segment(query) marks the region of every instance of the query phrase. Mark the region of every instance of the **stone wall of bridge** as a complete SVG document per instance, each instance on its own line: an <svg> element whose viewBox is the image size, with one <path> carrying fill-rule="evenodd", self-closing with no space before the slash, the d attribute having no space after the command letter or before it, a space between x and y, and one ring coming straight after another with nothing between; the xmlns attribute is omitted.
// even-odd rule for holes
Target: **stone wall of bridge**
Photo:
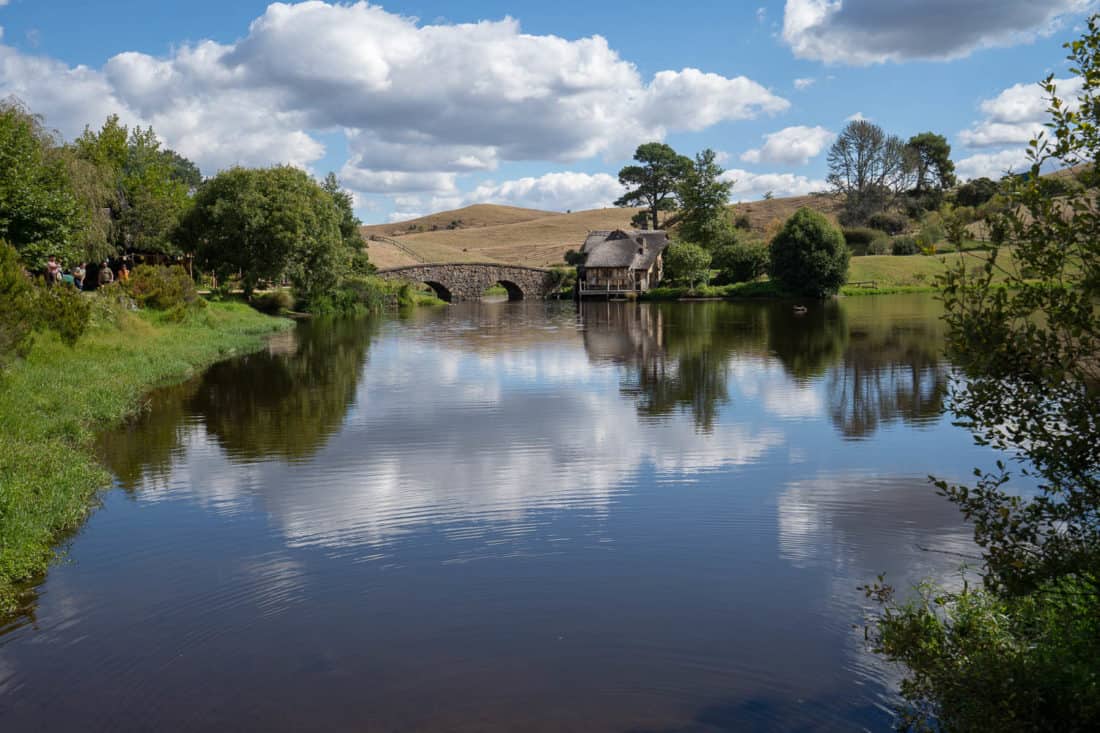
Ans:
<svg viewBox="0 0 1100 733"><path fill-rule="evenodd" d="M509 300L538 299L547 297L555 288L551 270L538 268L487 263L452 263L448 264L424 264L381 270L376 274L386 279L429 284L440 298L448 302L478 300L489 287L499 283L508 291Z"/></svg>

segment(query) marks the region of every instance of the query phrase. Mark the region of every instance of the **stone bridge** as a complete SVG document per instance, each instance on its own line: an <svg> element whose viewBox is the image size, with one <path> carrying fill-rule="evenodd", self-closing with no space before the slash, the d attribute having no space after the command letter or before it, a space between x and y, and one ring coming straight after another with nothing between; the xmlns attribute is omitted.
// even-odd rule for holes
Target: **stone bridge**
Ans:
<svg viewBox="0 0 1100 733"><path fill-rule="evenodd" d="M433 289L438 297L447 302L478 300L488 288L498 283L507 291L509 300L538 299L545 298L557 289L552 271L539 268L488 263L451 263L447 264L422 264L381 270L376 273L382 278L428 284Z"/></svg>

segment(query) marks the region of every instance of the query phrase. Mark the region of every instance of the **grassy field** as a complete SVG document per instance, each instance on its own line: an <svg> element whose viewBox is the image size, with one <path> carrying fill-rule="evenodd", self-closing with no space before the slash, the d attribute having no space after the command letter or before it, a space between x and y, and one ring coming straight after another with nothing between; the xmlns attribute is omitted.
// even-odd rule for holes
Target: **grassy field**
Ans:
<svg viewBox="0 0 1100 733"><path fill-rule="evenodd" d="M214 303L177 324L156 313L115 312L116 322L96 325L71 349L52 335L40 335L28 357L0 376L0 504L0 613L16 608L19 584L42 574L54 557L54 544L64 533L79 526L98 492L111 478L92 453L93 432L121 422L141 408L143 395L157 385L184 379L202 367L237 352L259 348L268 334L287 328L291 322L266 316L241 303Z"/></svg>

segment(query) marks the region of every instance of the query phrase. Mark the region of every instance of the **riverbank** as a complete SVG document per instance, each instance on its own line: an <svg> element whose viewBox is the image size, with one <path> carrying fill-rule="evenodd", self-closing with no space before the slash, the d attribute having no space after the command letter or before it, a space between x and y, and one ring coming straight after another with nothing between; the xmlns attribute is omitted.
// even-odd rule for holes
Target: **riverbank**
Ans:
<svg viewBox="0 0 1100 733"><path fill-rule="evenodd" d="M64 346L54 334L40 334L29 355L0 378L0 500L0 614L16 609L20 585L44 572L55 557L55 544L65 533L78 527L91 509L97 494L111 479L93 452L94 433L124 420L141 409L144 394L156 386L182 380L215 361L261 347L267 336L292 326L289 320L266 316L240 302L215 302L177 323L153 311L117 313L115 321L97 324L72 348Z"/></svg>

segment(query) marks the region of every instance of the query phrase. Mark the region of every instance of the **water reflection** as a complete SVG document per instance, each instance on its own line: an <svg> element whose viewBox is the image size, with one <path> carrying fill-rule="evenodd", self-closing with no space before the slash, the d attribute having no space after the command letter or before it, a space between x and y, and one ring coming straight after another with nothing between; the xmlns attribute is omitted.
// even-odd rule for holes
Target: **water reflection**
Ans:
<svg viewBox="0 0 1100 733"><path fill-rule="evenodd" d="M691 730L885 727L888 673L863 654L851 628L860 614L857 585L887 570L898 583L950 571L958 559L918 547L966 551L967 534L955 511L928 488L926 474L958 475L989 460L941 416L947 366L940 359L935 303L866 299L827 304L799 318L784 304L484 304L412 312L401 319L308 326L262 353L221 364L194 381L159 393L143 420L103 438L102 451L126 492L114 492L73 544L73 563L56 568L42 587L36 625L0 630L0 715L9 725L100 730L198 728L357 729Z"/></svg>

